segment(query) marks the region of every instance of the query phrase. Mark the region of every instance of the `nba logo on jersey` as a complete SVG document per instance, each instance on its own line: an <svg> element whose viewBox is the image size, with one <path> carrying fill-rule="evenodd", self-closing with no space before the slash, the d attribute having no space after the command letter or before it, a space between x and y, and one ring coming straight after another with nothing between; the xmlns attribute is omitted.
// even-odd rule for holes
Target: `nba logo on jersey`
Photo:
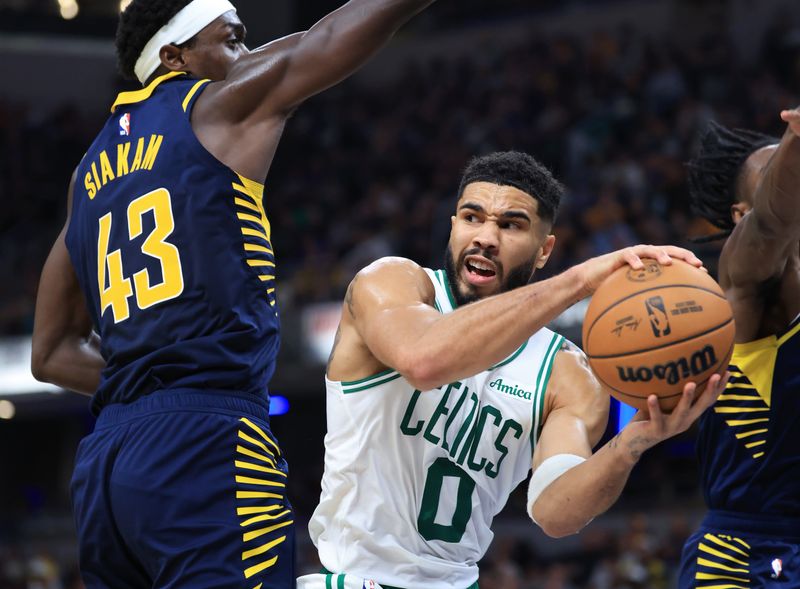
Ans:
<svg viewBox="0 0 800 589"><path fill-rule="evenodd" d="M122 136L130 136L130 113L125 113L120 117L119 122L119 129L120 127L119 134Z"/></svg>

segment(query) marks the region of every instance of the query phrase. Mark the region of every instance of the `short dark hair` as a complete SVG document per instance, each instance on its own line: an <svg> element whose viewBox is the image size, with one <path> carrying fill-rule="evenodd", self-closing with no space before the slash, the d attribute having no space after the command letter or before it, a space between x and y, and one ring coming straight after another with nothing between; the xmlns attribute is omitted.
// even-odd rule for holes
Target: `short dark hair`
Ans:
<svg viewBox="0 0 800 589"><path fill-rule="evenodd" d="M134 70L136 62L145 46L158 30L162 27L192 0L133 0L120 16L115 41L119 71L124 77L130 79L137 79Z"/></svg>
<svg viewBox="0 0 800 589"><path fill-rule="evenodd" d="M538 202L538 214L541 219L551 223L555 220L564 190L563 185L555 179L550 171L530 155L522 152L512 151L505 151L474 157L468 164L463 174L458 193L460 199L466 186L475 182L489 182L497 185L514 187L528 194Z"/></svg>
<svg viewBox="0 0 800 589"><path fill-rule="evenodd" d="M730 234L735 225L731 217L731 206L738 201L737 184L741 174L743 165L749 156L760 148L780 142L777 138L746 129L730 129L711 120L701 138L698 153L687 163L689 194L692 211L723 231L715 237L724 237Z"/></svg>

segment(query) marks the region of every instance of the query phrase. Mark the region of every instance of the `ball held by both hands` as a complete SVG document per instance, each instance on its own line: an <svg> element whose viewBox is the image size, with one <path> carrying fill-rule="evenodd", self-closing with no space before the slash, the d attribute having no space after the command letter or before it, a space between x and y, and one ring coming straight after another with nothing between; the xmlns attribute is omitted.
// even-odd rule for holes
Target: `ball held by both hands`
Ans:
<svg viewBox="0 0 800 589"><path fill-rule="evenodd" d="M731 308L718 284L704 271L675 258L670 265L663 265L652 259L643 259L644 267L638 270L628 266L619 269L603 282L591 299L583 325L583 346L592 369L614 398L639 409L646 409L648 395L657 395L662 410L669 411L678 403L686 383L695 382L698 386L695 398L699 396L712 375L726 370L733 350L735 327Z"/></svg>

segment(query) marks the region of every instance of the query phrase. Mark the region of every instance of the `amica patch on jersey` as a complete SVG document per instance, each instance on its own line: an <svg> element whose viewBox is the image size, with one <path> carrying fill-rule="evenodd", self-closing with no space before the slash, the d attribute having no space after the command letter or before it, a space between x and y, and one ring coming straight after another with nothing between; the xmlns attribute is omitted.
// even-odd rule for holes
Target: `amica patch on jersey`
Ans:
<svg viewBox="0 0 800 589"><path fill-rule="evenodd" d="M488 388L491 390L496 391L523 401L531 402L534 397L533 391L526 390L523 384L507 377L497 377L496 379L492 380L488 383Z"/></svg>

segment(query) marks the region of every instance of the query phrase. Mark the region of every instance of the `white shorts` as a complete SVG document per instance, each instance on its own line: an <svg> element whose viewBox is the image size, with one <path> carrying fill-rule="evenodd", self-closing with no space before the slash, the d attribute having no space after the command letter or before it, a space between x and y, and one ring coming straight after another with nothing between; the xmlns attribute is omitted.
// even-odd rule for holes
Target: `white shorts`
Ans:
<svg viewBox="0 0 800 589"><path fill-rule="evenodd" d="M375 581L348 574L321 574L315 574L305 575L297 579L297 589L382 589L380 585Z"/></svg>

